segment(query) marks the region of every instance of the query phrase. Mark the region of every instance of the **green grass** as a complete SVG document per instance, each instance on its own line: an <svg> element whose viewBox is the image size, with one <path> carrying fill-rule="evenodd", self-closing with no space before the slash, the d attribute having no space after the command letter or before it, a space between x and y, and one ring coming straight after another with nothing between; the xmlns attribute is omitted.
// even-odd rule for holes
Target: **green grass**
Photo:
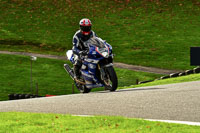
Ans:
<svg viewBox="0 0 200 133"><path fill-rule="evenodd" d="M64 55L67 50L71 49L72 45L71 41L74 33L79 28L78 23L80 19L86 17L91 19L93 23L93 30L102 38L106 40L113 46L113 50L116 55L115 62L121 62L131 64L169 69L187 69L192 68L189 63L189 48L192 46L199 46L200 38L200 3L196 0L139 0L135 1L123 0L103 0L99 1L87 0L28 0L0 0L0 50L19 51L41 53L60 55ZM199 132L199 127L148 121L118 117L96 116L98 117L77 117L68 115L50 114L12 113L0 113L0 132L70 132L141 132L168 133L179 132L183 133L194 132ZM8 100L7 94L12 93L30 93L30 61L29 57L22 56L0 55L0 100ZM34 86L37 81L39 85L39 95L49 94L56 95L71 94L72 81L63 68L64 61L53 60L40 58L33 64L33 76ZM161 76L160 75L136 72L115 68L119 79L119 89L130 87L136 87L174 83L197 80L200 80L200 75L198 74L165 80L161 80L135 86L129 86L135 84L136 78L141 81L154 79ZM95 92L100 89L94 89ZM79 93L76 89L75 93Z"/></svg>
<svg viewBox="0 0 200 133"><path fill-rule="evenodd" d="M109 0L96 1L90 0L82 0L78 1L74 0L61 0L57 1L53 0L19 0L12 0L6 1L0 0L0 50L21 51L41 53L48 53L60 55L64 55L66 50L71 49L72 45L71 41L74 33L79 28L78 23L81 18L87 17L91 19L93 23L93 28L97 35L108 41L113 46L114 52L116 55L115 61L131 64L171 69L187 69L191 68L189 61L189 50L190 46L199 46L200 38L200 13L199 15L200 7L199 1L195 0L167 0L169 1L161 0L137 0L139 1Z"/></svg>
<svg viewBox="0 0 200 133"><path fill-rule="evenodd" d="M72 92L72 85L73 81L64 69L63 66L65 62L69 63L69 62L62 60L48 59L42 58L38 58L37 60L33 62L32 67L33 86L34 92L35 94L36 83L38 83L39 89L39 95L43 96L47 94L54 95L62 95L71 94ZM1 61L0 70L0 101L3 100L8 100L8 94L17 93L21 94L24 93L31 93L30 80L31 69L30 68L30 57L28 56L23 56L0 54L0 63ZM119 87L136 84L136 79L138 79L142 81L145 80L152 80L161 76L162 75L137 72L132 71L123 69L115 68L116 72L118 76L119 83ZM104 88L98 88L96 89L91 90L94 91L104 90ZM75 87L75 93L76 93L80 92Z"/></svg>
<svg viewBox="0 0 200 133"><path fill-rule="evenodd" d="M163 85L167 84L180 83L185 82L196 81L200 81L200 74L193 74L191 75L183 76L179 77L166 79L160 80L156 80L152 82L141 84L137 85L133 85L125 87L120 87L120 89L130 88L143 87L148 86Z"/></svg>
<svg viewBox="0 0 200 133"><path fill-rule="evenodd" d="M98 133L105 133L103 132L110 133L130 133L134 132L145 133L186 133L190 132L191 133L198 133L200 129L200 126L191 126L187 125L175 124L159 122L152 122L140 119L133 119L122 117L106 116L84 117L67 115L57 114L51 114L29 113L20 113L12 112L2 113L1 111L0 115L1 119L0 120L0 132L5 133L23 133L21 132L31 133L35 132L40 133L46 132L51 133L60 132L58 133L67 132L78 132L85 133L83 132Z"/></svg>

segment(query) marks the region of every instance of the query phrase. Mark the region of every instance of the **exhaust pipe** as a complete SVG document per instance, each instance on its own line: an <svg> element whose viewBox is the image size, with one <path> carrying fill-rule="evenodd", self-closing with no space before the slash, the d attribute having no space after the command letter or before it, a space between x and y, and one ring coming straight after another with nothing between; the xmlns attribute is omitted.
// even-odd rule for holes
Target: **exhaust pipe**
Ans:
<svg viewBox="0 0 200 133"><path fill-rule="evenodd" d="M74 72L73 71L68 64L64 64L64 69L65 69L68 74L69 72L69 74L74 81Z"/></svg>

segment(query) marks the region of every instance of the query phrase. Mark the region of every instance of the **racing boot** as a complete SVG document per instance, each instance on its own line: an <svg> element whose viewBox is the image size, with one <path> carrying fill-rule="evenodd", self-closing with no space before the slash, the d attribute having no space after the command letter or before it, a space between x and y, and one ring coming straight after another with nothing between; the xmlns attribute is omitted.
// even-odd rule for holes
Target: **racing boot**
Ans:
<svg viewBox="0 0 200 133"><path fill-rule="evenodd" d="M80 81L80 70L79 72L80 68L78 65L74 65L74 80L76 81Z"/></svg>

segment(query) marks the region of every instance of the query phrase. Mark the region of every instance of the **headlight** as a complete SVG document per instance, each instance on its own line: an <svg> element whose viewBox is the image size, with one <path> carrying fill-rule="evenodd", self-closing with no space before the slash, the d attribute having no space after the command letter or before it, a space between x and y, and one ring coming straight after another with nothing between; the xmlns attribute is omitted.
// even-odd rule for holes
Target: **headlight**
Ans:
<svg viewBox="0 0 200 133"><path fill-rule="evenodd" d="M103 57L108 58L109 56L108 52L104 52L102 53Z"/></svg>
<svg viewBox="0 0 200 133"><path fill-rule="evenodd" d="M96 51L105 58L108 58L109 56L109 49L105 44L105 47L103 48L96 47Z"/></svg>

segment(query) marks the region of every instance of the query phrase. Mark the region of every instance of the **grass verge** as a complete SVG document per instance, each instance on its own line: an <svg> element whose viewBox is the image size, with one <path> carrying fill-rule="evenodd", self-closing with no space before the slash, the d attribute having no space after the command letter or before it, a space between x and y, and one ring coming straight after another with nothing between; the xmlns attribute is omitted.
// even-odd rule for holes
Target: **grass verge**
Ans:
<svg viewBox="0 0 200 133"><path fill-rule="evenodd" d="M147 133L184 133L198 133L200 129L200 126L192 126L179 124L175 124L159 122L152 122L140 119L132 119L123 117L105 116L84 117L67 115L59 114L43 114L37 113L5 112L7 113L1 112L0 115L1 119L0 120L0 131L6 133L6 132L11 133L23 133L21 132L31 133L35 132L40 133L46 132L51 133L60 132L58 133L67 132L80 132L82 133L87 132L102 133L106 132L113 133L121 132L130 133L134 132Z"/></svg>
<svg viewBox="0 0 200 133"><path fill-rule="evenodd" d="M65 51L72 48L72 38L75 31L79 29L78 23L80 19L86 17L91 19L93 23L93 29L97 34L99 36L108 41L113 47L114 52L116 55L115 61L124 63L170 69L190 69L189 58L190 46L199 46L200 38L200 13L199 15L200 5L198 0L139 0L135 1L127 0L106 0L96 1L90 0L86 1L60 0L59 1L53 0L12 0L6 1L1 0L0 3L0 50L24 51L28 52L45 53L64 55Z"/></svg>
<svg viewBox="0 0 200 133"><path fill-rule="evenodd" d="M34 91L32 92L35 93L36 83L38 83L39 89L39 95L43 96L47 94L54 95L60 95L71 94L72 92L72 85L73 81L63 68L64 63L68 62L67 61L51 59L39 58L37 60L33 62L32 67L32 72L33 82L32 87ZM30 75L31 71L30 66L30 56L10 55L4 54L0 54L0 63L1 61L0 70L0 100L8 100L8 94L17 93L24 94L31 93ZM140 72L136 72L128 70L116 68L115 69L118 76L119 83L119 87L136 84L136 79L145 80L152 80L161 76L161 75L156 74L152 74ZM91 91L96 91L103 90L103 88L96 88L98 89L94 89ZM75 87L75 93L79 93L79 92Z"/></svg>

